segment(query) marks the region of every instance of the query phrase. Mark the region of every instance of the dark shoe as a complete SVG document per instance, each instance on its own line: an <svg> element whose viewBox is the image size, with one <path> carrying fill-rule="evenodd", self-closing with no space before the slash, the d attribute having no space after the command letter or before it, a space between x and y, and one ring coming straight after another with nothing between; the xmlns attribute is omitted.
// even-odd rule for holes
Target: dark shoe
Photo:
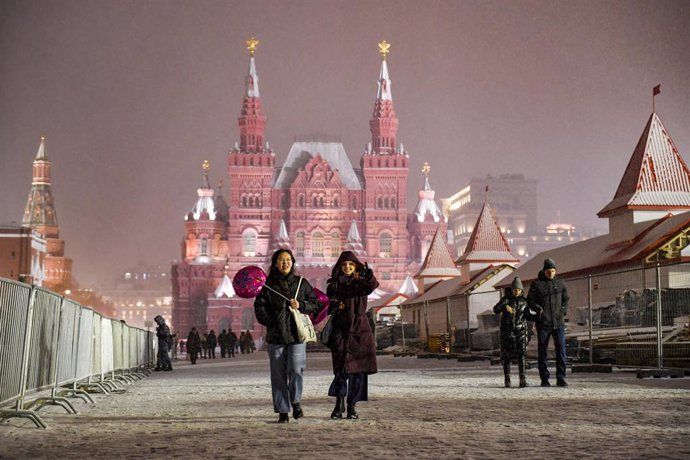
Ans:
<svg viewBox="0 0 690 460"><path fill-rule="evenodd" d="M334 409L331 414L331 418L334 419L342 419L344 410L344 398L342 397L337 397L336 400L336 404Z"/></svg>
<svg viewBox="0 0 690 460"><path fill-rule="evenodd" d="M550 387L551 385L548 380L542 378L540 387Z"/></svg>
<svg viewBox="0 0 690 460"><path fill-rule="evenodd" d="M355 405L353 404L349 404L347 407L347 419L359 419L358 414L355 409Z"/></svg>
<svg viewBox="0 0 690 460"><path fill-rule="evenodd" d="M294 403L293 406L293 418L296 419L302 418L304 414L302 409L300 403Z"/></svg>
<svg viewBox="0 0 690 460"><path fill-rule="evenodd" d="M566 387L568 386L567 382L563 379L558 379L557 382L557 386L560 387Z"/></svg>
<svg viewBox="0 0 690 460"><path fill-rule="evenodd" d="M278 423L288 423L289 419L289 417L287 413L280 413L278 421Z"/></svg>
<svg viewBox="0 0 690 460"><path fill-rule="evenodd" d="M157 372L159 371L162 371L163 369L158 367L153 370Z"/></svg>
<svg viewBox="0 0 690 460"><path fill-rule="evenodd" d="M511 386L511 379L509 375L505 375L504 380L504 385L506 388L510 388Z"/></svg>
<svg viewBox="0 0 690 460"><path fill-rule="evenodd" d="M166 368L166 369L163 370L165 371L171 371L174 369L170 368Z"/></svg>
<svg viewBox="0 0 690 460"><path fill-rule="evenodd" d="M519 380L519 387L522 388L527 387L528 385L525 375L520 375Z"/></svg>

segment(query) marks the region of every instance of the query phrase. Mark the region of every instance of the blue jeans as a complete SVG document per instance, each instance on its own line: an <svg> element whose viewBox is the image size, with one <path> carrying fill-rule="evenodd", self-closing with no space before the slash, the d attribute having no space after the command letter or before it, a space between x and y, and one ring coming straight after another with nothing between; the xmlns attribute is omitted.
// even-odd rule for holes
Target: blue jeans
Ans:
<svg viewBox="0 0 690 460"><path fill-rule="evenodd" d="M292 405L300 402L303 388L303 372L306 366L306 344L302 343L288 345L278 344L269 344L268 351L269 357L271 382L274 412L279 413L288 413Z"/></svg>
<svg viewBox="0 0 690 460"><path fill-rule="evenodd" d="M565 380L566 374L566 356L565 335L564 326L554 328L543 326L538 326L538 367L541 380L544 381L549 379L550 375L548 368L548 347L550 338L553 337L556 354L556 375L558 380Z"/></svg>

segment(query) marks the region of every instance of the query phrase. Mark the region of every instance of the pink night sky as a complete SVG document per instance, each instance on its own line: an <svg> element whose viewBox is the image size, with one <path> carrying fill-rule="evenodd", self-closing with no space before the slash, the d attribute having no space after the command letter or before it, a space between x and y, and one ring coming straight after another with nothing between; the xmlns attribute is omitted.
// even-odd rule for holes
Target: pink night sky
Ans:
<svg viewBox="0 0 690 460"><path fill-rule="evenodd" d="M193 207L202 178L201 162L209 159L213 184L226 179L226 154L238 138L237 127L249 57L245 42L252 35L261 40L256 57L262 101L267 120L266 136L281 165L294 139L341 140L355 167L370 136L369 128L381 59L376 44L384 39L392 44L388 59L394 104L400 123L398 137L410 154L409 207L416 205L416 192L423 185L422 163L431 163L430 179L439 199L455 193L473 177L517 172L539 180L539 222L553 222L560 210L561 221L588 227L606 227L595 214L611 199L652 109L652 87L663 85L655 106L687 164L690 157L690 2L684 1L179 1L98 1L3 0L0 24L0 223L20 222L31 182L31 166L42 135L46 136L57 213L68 256L75 260L74 276L82 285L110 283L118 274L142 260L167 266L180 255L184 216Z"/></svg>

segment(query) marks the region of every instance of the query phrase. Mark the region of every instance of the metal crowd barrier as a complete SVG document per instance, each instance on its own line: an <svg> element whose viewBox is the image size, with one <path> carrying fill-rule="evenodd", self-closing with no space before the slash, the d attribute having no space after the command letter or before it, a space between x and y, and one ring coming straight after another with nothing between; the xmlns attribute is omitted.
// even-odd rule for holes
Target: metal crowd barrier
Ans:
<svg viewBox="0 0 690 460"><path fill-rule="evenodd" d="M46 289L0 278L0 424L12 418L28 418L38 427L47 428L46 424L37 412L48 404L62 407L67 413L76 414L76 410L68 398L77 398L93 404L89 392L111 393L125 391L125 385L145 376L155 361L157 343L154 339L154 333L128 326L120 321L104 317L90 309ZM37 395L50 390L49 397ZM36 394L36 399L28 400L27 396Z"/></svg>

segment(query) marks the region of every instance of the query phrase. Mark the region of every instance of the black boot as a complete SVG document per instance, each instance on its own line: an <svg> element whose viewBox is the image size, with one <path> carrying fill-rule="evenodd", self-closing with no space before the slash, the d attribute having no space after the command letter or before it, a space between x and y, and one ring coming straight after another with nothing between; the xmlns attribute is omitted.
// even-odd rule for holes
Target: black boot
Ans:
<svg viewBox="0 0 690 460"><path fill-rule="evenodd" d="M528 386L526 379L525 368L525 356L523 355L518 357L519 382L519 388L523 388Z"/></svg>
<svg viewBox="0 0 690 460"><path fill-rule="evenodd" d="M278 422L276 423L288 423L289 419L289 417L287 413L280 413L279 416Z"/></svg>
<svg viewBox="0 0 690 460"><path fill-rule="evenodd" d="M331 418L334 419L342 419L344 410L345 410L345 402L344 397L340 396L339 396L337 397L336 398L336 404L334 409L331 414Z"/></svg>
<svg viewBox="0 0 690 460"><path fill-rule="evenodd" d="M347 405L347 419L357 419L359 418L355 408L355 403L351 403Z"/></svg>
<svg viewBox="0 0 690 460"><path fill-rule="evenodd" d="M504 385L506 388L510 388L511 386L510 371L510 360L505 359L503 362L504 378Z"/></svg>
<svg viewBox="0 0 690 460"><path fill-rule="evenodd" d="M301 408L301 407L300 403L295 403L291 406L293 406L293 418L296 419L303 417L303 411Z"/></svg>

